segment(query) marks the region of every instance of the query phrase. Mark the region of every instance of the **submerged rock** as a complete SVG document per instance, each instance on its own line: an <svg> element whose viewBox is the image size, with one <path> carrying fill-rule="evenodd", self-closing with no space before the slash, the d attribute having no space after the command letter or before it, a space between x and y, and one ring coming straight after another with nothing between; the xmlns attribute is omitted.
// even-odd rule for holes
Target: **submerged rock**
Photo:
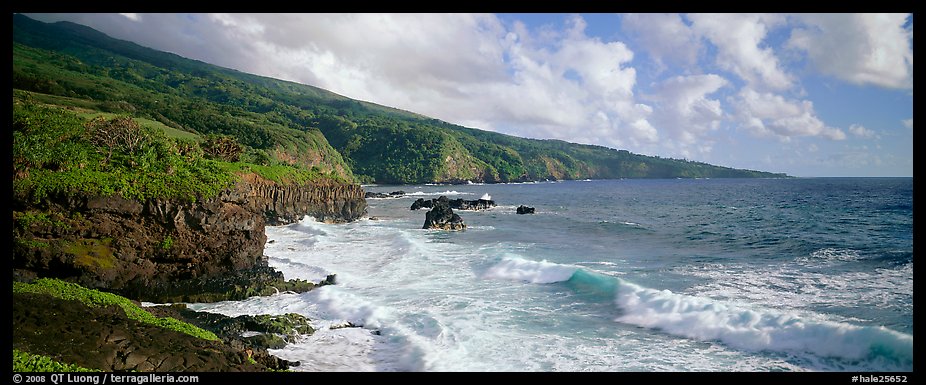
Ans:
<svg viewBox="0 0 926 385"><path fill-rule="evenodd" d="M457 214L453 213L447 196L442 196L434 201L433 207L430 211L426 213L426 217L423 229L463 230L465 230L466 226L462 218Z"/></svg>

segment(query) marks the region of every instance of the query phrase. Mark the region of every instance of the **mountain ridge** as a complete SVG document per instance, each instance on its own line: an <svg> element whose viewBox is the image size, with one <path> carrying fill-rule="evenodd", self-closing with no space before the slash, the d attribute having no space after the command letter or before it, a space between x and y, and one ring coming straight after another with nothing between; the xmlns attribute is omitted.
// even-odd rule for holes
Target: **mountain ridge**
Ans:
<svg viewBox="0 0 926 385"><path fill-rule="evenodd" d="M257 157L305 168L315 167L363 183L402 184L424 183L507 182L553 179L788 177L784 174L732 168L691 161L643 155L597 145L571 143L554 139L530 139L453 124L409 111L357 100L318 87L237 71L113 38L89 27L69 22L45 23L14 14L14 89L94 101L96 109L154 120L173 128L199 135L221 134L235 137Z"/></svg>

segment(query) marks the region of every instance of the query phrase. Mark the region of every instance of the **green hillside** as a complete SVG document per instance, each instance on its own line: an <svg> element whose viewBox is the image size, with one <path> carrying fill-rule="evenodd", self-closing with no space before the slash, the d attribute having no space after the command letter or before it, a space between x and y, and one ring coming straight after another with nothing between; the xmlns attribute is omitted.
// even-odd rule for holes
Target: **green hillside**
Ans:
<svg viewBox="0 0 926 385"><path fill-rule="evenodd" d="M200 140L211 135L231 136L245 147L244 158L255 165L289 165L362 182L409 183L479 181L496 182L555 179L746 177L782 177L786 175L718 167L702 163L640 155L598 146L581 145L555 140L531 140L459 126L394 108L358 101L310 86L243 73L114 39L90 28L67 22L45 24L21 15L13 15L13 88L44 104L69 107L87 116L110 114L131 116L143 125L160 128L170 136Z"/></svg>

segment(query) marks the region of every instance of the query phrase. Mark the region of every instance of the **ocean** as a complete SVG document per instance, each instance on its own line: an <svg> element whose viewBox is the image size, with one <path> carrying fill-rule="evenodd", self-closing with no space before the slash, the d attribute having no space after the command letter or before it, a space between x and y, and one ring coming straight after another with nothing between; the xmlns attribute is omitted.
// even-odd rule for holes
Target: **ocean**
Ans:
<svg viewBox="0 0 926 385"><path fill-rule="evenodd" d="M299 313L311 318L318 331L271 354L301 363L295 371L475 371L486 372L607 371L611 372L768 371L911 371L913 367L913 249L912 178L797 178L789 179L695 179L566 181L512 184L366 186L368 192L406 191L403 198L368 199L369 217L349 224L323 224L310 218L285 226L267 227L266 256L286 277L322 281L327 274L337 274L337 283L302 294L284 293L238 301L188 305L193 309L230 315ZM413 200L440 197L474 199L488 196L499 205L486 211L459 211L468 226L463 232L422 230L426 209L410 211ZM517 215L516 208L520 205L535 207L536 214Z"/></svg>

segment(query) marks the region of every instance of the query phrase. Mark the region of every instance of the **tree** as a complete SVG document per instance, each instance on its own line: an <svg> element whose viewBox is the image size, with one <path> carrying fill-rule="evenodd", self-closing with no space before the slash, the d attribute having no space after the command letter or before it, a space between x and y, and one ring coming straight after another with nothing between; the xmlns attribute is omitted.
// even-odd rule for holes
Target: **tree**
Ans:
<svg viewBox="0 0 926 385"><path fill-rule="evenodd" d="M235 138L229 136L213 135L208 135L202 146L204 152L214 158L232 162L238 161L243 151L243 147L239 144Z"/></svg>
<svg viewBox="0 0 926 385"><path fill-rule="evenodd" d="M121 150L132 155L148 142L148 133L139 126L135 120L129 117L116 117L108 121L102 116L95 118L87 123L86 127L90 142L98 146L102 149L108 150L103 164L108 164L110 160L114 150Z"/></svg>

